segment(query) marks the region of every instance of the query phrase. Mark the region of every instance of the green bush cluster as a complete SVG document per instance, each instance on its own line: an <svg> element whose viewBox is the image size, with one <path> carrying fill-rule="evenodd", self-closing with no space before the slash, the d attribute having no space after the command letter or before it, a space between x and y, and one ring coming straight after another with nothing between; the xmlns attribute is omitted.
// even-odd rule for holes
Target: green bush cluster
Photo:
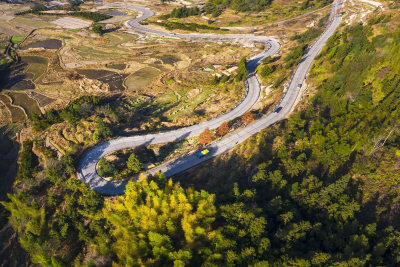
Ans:
<svg viewBox="0 0 400 267"><path fill-rule="evenodd" d="M20 186L15 193L8 195L10 201L2 203L11 214L9 221L18 233L21 247L29 253L31 261L42 266L72 266L75 259L79 260L79 251L84 250L84 245L107 236L104 228L104 224L101 214L104 198L73 177L76 173L74 158L68 154L59 161L47 166L44 173L34 175L35 179L24 180L20 181Z"/></svg>
<svg viewBox="0 0 400 267"><path fill-rule="evenodd" d="M37 164L36 155L32 152L33 146L33 141L28 139L23 142L22 150L19 157L19 166L17 174L17 180L32 180L36 171L35 166L36 168Z"/></svg>
<svg viewBox="0 0 400 267"><path fill-rule="evenodd" d="M108 161L103 157L99 160L97 170L98 174L102 177L113 177L117 175L118 173L118 171L116 167L113 163Z"/></svg>
<svg viewBox="0 0 400 267"><path fill-rule="evenodd" d="M333 2L331 1L333 0L322 0L318 1L312 0L304 0L300 6L301 11L302 10L305 10L316 6L319 7L325 6Z"/></svg>
<svg viewBox="0 0 400 267"><path fill-rule="evenodd" d="M392 17L392 15L390 14L384 14L380 15L376 15L371 18L368 22L369 25L374 25L380 23L386 23L391 21Z"/></svg>
<svg viewBox="0 0 400 267"><path fill-rule="evenodd" d="M111 177L118 180L119 179L128 179L132 177L134 175L140 173L143 167L143 165L139 158L135 153L131 153L126 162L126 168L120 169L112 162L107 161L103 156L100 160L99 159L97 170L98 174L102 177Z"/></svg>
<svg viewBox="0 0 400 267"><path fill-rule="evenodd" d="M266 77L271 74L276 70L276 65L266 65L262 67L261 68L259 72L261 76L265 78Z"/></svg>
<svg viewBox="0 0 400 267"><path fill-rule="evenodd" d="M180 30L193 31L198 31L199 29L208 30L220 30L220 28L216 27L214 27L202 24L192 23L187 23L173 22L170 21L166 22L153 22L154 24L165 27L166 28L169 30L180 29Z"/></svg>
<svg viewBox="0 0 400 267"><path fill-rule="evenodd" d="M199 15L201 13L199 8L197 7L187 8L185 5L184 7L178 8L174 8L171 12L169 16L169 17L174 18L186 18L186 17Z"/></svg>
<svg viewBox="0 0 400 267"><path fill-rule="evenodd" d="M247 61L247 60L244 56L239 62L238 67L237 74L235 78L236 81L244 81L248 75L248 71L246 67Z"/></svg>
<svg viewBox="0 0 400 267"><path fill-rule="evenodd" d="M299 63L307 48L307 46L306 44L302 44L291 49L289 54L284 58L284 60L286 64L286 68L290 68L293 66L298 64Z"/></svg>
<svg viewBox="0 0 400 267"><path fill-rule="evenodd" d="M213 76L213 78L211 80L211 84L215 85L219 84L223 84L232 82L232 76L229 76L224 74L219 77L217 76Z"/></svg>
<svg viewBox="0 0 400 267"><path fill-rule="evenodd" d="M321 27L315 28L310 28L305 32L302 34L296 34L290 39L295 40L296 40L301 44L309 43L311 41L315 39L322 34L323 31L322 26Z"/></svg>
<svg viewBox="0 0 400 267"><path fill-rule="evenodd" d="M112 18L112 16L94 12L86 11L73 11L75 12L70 12L66 15L77 17L80 17L86 19L96 22ZM16 13L15 15L23 15L28 14L41 15L60 16L64 16L67 14L57 13L46 13L36 10L31 9L31 10Z"/></svg>
<svg viewBox="0 0 400 267"><path fill-rule="evenodd" d="M93 26L92 26L91 30L93 30L91 31L97 34L102 35L104 31L103 26L102 24L97 24Z"/></svg>
<svg viewBox="0 0 400 267"><path fill-rule="evenodd" d="M83 104L90 104L94 106L99 105L100 101L99 97L93 96L85 96L75 100L62 110L57 110L51 109L46 113L42 115L38 115L34 113L30 113L29 116L30 119L33 124L33 129L37 131L43 130L56 123L60 123L61 122L66 121L73 124L88 115L84 113L81 108Z"/></svg>
<svg viewBox="0 0 400 267"><path fill-rule="evenodd" d="M46 141L37 139L38 140L34 140L35 149L36 147L43 155L46 160L49 159L56 159L57 155L57 153L53 150L49 148L45 145L45 142Z"/></svg>

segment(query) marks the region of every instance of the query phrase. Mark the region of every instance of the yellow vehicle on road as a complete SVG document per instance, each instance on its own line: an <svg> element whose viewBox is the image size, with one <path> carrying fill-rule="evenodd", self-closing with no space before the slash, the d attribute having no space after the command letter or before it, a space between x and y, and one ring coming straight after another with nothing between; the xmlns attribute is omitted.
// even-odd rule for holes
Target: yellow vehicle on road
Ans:
<svg viewBox="0 0 400 267"><path fill-rule="evenodd" d="M200 158L204 157L206 155L210 152L208 149L205 149L203 150L197 154L197 157Z"/></svg>

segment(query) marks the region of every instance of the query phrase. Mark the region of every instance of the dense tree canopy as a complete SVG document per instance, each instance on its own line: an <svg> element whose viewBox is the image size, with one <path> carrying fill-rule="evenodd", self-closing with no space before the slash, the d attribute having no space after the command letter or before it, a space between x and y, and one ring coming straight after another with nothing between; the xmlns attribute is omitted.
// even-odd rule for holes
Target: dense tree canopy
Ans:
<svg viewBox="0 0 400 267"><path fill-rule="evenodd" d="M248 75L248 71L246 67L247 61L248 60L244 57L239 61L237 73L236 77L236 81L244 81Z"/></svg>
<svg viewBox="0 0 400 267"><path fill-rule="evenodd" d="M191 16L195 16L200 14L200 9L197 7L187 8L185 5L184 7L178 8L174 8L171 12L169 16L172 18L183 18Z"/></svg>
<svg viewBox="0 0 400 267"><path fill-rule="evenodd" d="M170 180L166 181L164 185L160 185L154 180L146 181L128 183L125 194L104 210L104 216L110 224L112 241L111 250L117 256L119 264L131 266L136 265L169 265L182 266L186 264L191 265L204 261L213 256L213 252L209 249L216 234L212 227L216 213L216 208L214 204L215 197L204 191L198 192L191 189L185 190Z"/></svg>

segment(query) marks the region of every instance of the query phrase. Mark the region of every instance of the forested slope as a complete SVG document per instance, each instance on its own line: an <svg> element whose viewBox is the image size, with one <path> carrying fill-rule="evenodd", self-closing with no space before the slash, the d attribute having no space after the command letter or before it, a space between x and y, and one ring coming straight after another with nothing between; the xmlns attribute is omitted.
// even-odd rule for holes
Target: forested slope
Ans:
<svg viewBox="0 0 400 267"><path fill-rule="evenodd" d="M242 264L263 259L271 263L276 263L303 266L331 266L336 264L354 266L394 266L399 264L397 256L400 248L399 229L398 186L400 179L399 123L400 79L399 75L400 45L400 31L397 24L380 24L371 19L371 25L350 27L332 37L313 67L310 77L314 84L315 90L306 108L281 123L250 140L227 160L221 160L178 178L185 184L192 184L216 193L222 217L221 230L236 243L230 248L235 264ZM267 238L270 242L266 253L258 254L259 245L252 238L255 234L260 238ZM251 227L256 218L264 220L265 227Z"/></svg>
<svg viewBox="0 0 400 267"><path fill-rule="evenodd" d="M371 21L370 25L349 27L332 37L312 68L310 78L313 90L300 111L247 141L227 157L210 162L174 179L181 181L182 186L160 175L141 182L130 182L125 195L117 198L104 198L76 180L74 155L67 154L60 160L50 159L38 143L25 141L21 159L24 166L19 173L14 194L10 195L10 202L3 203L10 212L10 221L19 236L22 247L30 253L33 262L46 266L97 265L134 266L140 265L175 266L248 266L286 265L305 266L362 266L399 266L400 240L399 224L400 138L399 133L400 75L400 30L394 18L383 25L378 19Z"/></svg>

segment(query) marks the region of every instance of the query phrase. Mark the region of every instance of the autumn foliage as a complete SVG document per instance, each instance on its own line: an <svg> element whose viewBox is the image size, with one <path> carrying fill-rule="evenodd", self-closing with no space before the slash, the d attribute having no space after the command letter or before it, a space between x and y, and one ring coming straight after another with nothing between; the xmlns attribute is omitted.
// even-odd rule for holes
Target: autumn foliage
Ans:
<svg viewBox="0 0 400 267"><path fill-rule="evenodd" d="M246 112L241 118L242 122L247 125L249 124L255 120L253 114L250 112Z"/></svg>
<svg viewBox="0 0 400 267"><path fill-rule="evenodd" d="M212 142L212 138L211 133L208 127L199 135L198 141L202 144L206 144Z"/></svg>
<svg viewBox="0 0 400 267"><path fill-rule="evenodd" d="M223 136L228 133L229 129L228 123L225 120L219 127L217 130L217 135L222 136Z"/></svg>

